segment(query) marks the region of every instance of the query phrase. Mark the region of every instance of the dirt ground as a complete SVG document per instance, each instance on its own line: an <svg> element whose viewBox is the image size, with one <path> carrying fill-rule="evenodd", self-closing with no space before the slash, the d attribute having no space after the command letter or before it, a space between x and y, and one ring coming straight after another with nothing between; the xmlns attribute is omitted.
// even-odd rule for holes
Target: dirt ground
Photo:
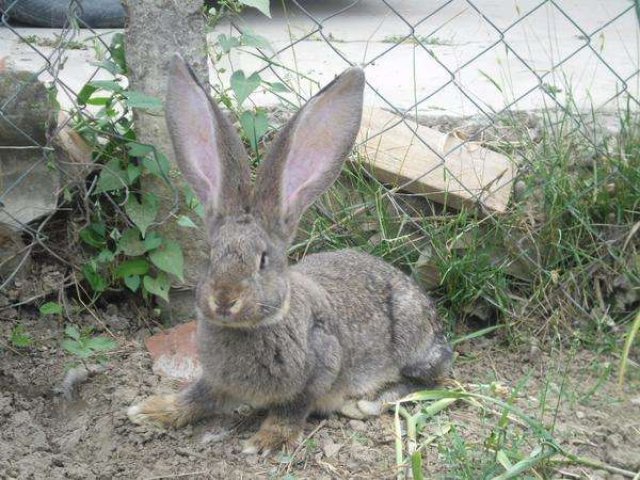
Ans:
<svg viewBox="0 0 640 480"><path fill-rule="evenodd" d="M92 376L80 386L76 400L67 402L59 392L65 373L73 359L60 348L63 326L56 318L42 318L34 311L0 310L0 339L7 339L12 327L20 322L33 337L33 346L17 350L4 342L0 347L0 479L159 479L163 478L224 479L252 478L377 479L396 477L393 414L361 422L338 417L310 420L305 431L308 438L293 455L278 454L265 457L241 454L241 443L257 429L260 419L254 415L220 417L179 431L163 432L130 424L124 412L129 405L155 392L176 388L153 374L141 341L150 330L133 319L130 308L111 306L98 321L87 316L82 321L93 322L97 332L109 330L119 339L120 348L108 356L107 370ZM515 387L527 379L514 404L545 424L564 447L577 454L633 471L640 471L640 391L636 377L628 385L623 398L614 382L618 359L589 352L509 352L495 341L480 339L460 346L456 363L456 379L471 389L481 383L499 382L506 387ZM480 415L467 404L457 403L424 429L427 434L445 423L456 425L470 444L482 446L491 415ZM425 449L425 478L458 478L453 457L435 442ZM548 478L587 478L622 479L621 475L574 466L561 466ZM547 404L545 417L541 417L541 404Z"/></svg>

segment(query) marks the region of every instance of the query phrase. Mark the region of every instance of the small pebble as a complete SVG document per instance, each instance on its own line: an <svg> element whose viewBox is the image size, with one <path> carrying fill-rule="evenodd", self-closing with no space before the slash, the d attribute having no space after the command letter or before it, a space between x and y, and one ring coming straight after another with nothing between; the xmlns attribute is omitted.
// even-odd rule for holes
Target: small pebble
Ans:
<svg viewBox="0 0 640 480"><path fill-rule="evenodd" d="M366 423L360 420L357 420L353 419L348 422L349 426L352 430L361 432L365 432L367 429Z"/></svg>
<svg viewBox="0 0 640 480"><path fill-rule="evenodd" d="M332 439L328 438L321 442L321 448L324 454L327 458L331 458L335 456L339 451L341 449L342 445L335 443Z"/></svg>

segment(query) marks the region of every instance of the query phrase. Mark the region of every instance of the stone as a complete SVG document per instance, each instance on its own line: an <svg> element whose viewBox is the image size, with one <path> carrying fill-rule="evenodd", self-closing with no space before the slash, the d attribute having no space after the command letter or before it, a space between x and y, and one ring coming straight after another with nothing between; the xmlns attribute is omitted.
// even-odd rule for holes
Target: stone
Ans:
<svg viewBox="0 0 640 480"><path fill-rule="evenodd" d="M365 432L367 431L367 427L365 422L360 420L353 419L348 422L350 428L355 431L361 432Z"/></svg>
<svg viewBox="0 0 640 480"><path fill-rule="evenodd" d="M339 451L342 447L342 445L334 442L331 438L326 438L322 440L320 446L322 451L327 458L331 458L335 456Z"/></svg>
<svg viewBox="0 0 640 480"><path fill-rule="evenodd" d="M30 222L53 212L57 207L57 195L61 184L58 172L50 168L47 156L40 149L2 148L2 154L0 160L0 222L16 230L21 230Z"/></svg>
<svg viewBox="0 0 640 480"><path fill-rule="evenodd" d="M175 380L188 381L194 380L201 374L201 367L198 356L197 347L197 323L193 321L172 328L147 338L145 344L150 354L153 364L152 368L155 373Z"/></svg>
<svg viewBox="0 0 640 480"><path fill-rule="evenodd" d="M51 95L48 87L38 79L38 72L21 71L5 68L0 71L0 105L2 109L2 115L0 115L0 145L20 147L44 147L48 142L50 130L55 127L56 115L56 109L52 100L55 95ZM2 151L3 160L6 152Z"/></svg>
<svg viewBox="0 0 640 480"><path fill-rule="evenodd" d="M454 208L482 206L487 211L506 212L511 196L511 187L516 171L514 164L507 156L486 148L479 142L462 140L450 133L443 133L431 128L421 125L410 119L400 117L379 108L366 107L357 141L364 156L363 163L379 180L413 193L423 194L428 198Z"/></svg>
<svg viewBox="0 0 640 480"><path fill-rule="evenodd" d="M51 158L46 149L52 129L56 126L55 112L56 108L49 88L31 72L1 68L0 73L0 103L2 110L0 117L0 279L18 278L28 270L30 249L25 245L20 232L32 221L51 213L57 208L57 194L61 185L59 173L50 167Z"/></svg>

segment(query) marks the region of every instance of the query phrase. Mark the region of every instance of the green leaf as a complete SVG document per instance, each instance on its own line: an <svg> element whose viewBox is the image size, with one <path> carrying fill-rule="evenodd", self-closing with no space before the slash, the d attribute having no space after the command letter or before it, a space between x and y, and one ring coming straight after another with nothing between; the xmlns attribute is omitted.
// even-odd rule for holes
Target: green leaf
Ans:
<svg viewBox="0 0 640 480"><path fill-rule="evenodd" d="M97 263L110 263L114 260L115 256L115 254L109 250L107 249L102 249L96 258Z"/></svg>
<svg viewBox="0 0 640 480"><path fill-rule="evenodd" d="M100 68L105 70L111 74L114 75L120 74L122 73L118 65L109 59L105 59L105 60L101 62L91 63L94 65Z"/></svg>
<svg viewBox="0 0 640 480"><path fill-rule="evenodd" d="M161 245L162 241L162 237L155 232L149 232L144 240L141 240L140 235L140 231L134 227L125 230L118 242L118 252L121 252L128 256L136 257L140 256L149 251L155 249Z"/></svg>
<svg viewBox="0 0 640 480"><path fill-rule="evenodd" d="M170 282L169 277L165 274L161 272L156 279L147 275L143 279L143 283L144 287L148 292L157 296L163 299L168 302L169 300L168 294L170 287Z"/></svg>
<svg viewBox="0 0 640 480"><path fill-rule="evenodd" d="M245 30L241 36L240 40L243 45L258 48L265 49L274 52L273 48L269 40L262 36L253 33L247 30Z"/></svg>
<svg viewBox="0 0 640 480"><path fill-rule="evenodd" d="M86 342L86 346L93 351L97 352L101 352L113 350L117 347L117 342L110 338L104 336L90 337Z"/></svg>
<svg viewBox="0 0 640 480"><path fill-rule="evenodd" d="M100 90L116 92L122 92L123 88L117 81L113 80L93 80L86 85L93 87L97 90Z"/></svg>
<svg viewBox="0 0 640 480"><path fill-rule="evenodd" d="M239 0L239 3L244 5L250 7L258 9L261 13L270 18L271 18L270 7L270 0Z"/></svg>
<svg viewBox="0 0 640 480"><path fill-rule="evenodd" d="M11 331L10 341L13 347L18 348L25 348L31 346L33 342L33 340L30 335L26 330L24 326L18 323Z"/></svg>
<svg viewBox="0 0 640 480"><path fill-rule="evenodd" d="M78 104L81 106L86 105L89 99L97 89L97 88L87 82L82 88L78 94L77 97Z"/></svg>
<svg viewBox="0 0 640 480"><path fill-rule="evenodd" d="M113 98L109 97L90 97L86 102L87 105L101 106L105 106L111 104ZM113 116L110 114L109 112L109 116Z"/></svg>
<svg viewBox="0 0 640 480"><path fill-rule="evenodd" d="M135 275L142 275L146 274L149 270L150 264L143 258L138 258L134 259L128 260L119 265L116 269L115 274L116 278L120 278L129 277Z"/></svg>
<svg viewBox="0 0 640 480"><path fill-rule="evenodd" d="M221 48L224 54L228 53L233 48L240 46L240 40L236 37L230 36L224 35L226 34L222 34L218 36L217 41Z"/></svg>
<svg viewBox="0 0 640 480"><path fill-rule="evenodd" d="M139 178L141 174L142 173L140 167L136 165L130 164L129 164L127 168L127 177L129 185L134 184L132 183Z"/></svg>
<svg viewBox="0 0 640 480"><path fill-rule="evenodd" d="M178 225L179 225L186 228L198 228L198 227L189 217L185 215L181 215L178 219L177 221Z"/></svg>
<svg viewBox="0 0 640 480"><path fill-rule="evenodd" d="M103 233L97 224L91 224L79 231L79 236L83 242L95 248L101 249L106 247L106 240Z"/></svg>
<svg viewBox="0 0 640 480"><path fill-rule="evenodd" d="M496 455L496 460L503 466L505 470L509 470L513 465L507 455L503 449L499 449Z"/></svg>
<svg viewBox="0 0 640 480"><path fill-rule="evenodd" d="M159 247L162 243L162 237L156 232L150 232L144 240L144 244L147 251L151 251Z"/></svg>
<svg viewBox="0 0 640 480"><path fill-rule="evenodd" d="M79 342L75 340L67 339L62 340L62 346L64 350L74 355L82 358L86 358L90 356L91 351Z"/></svg>
<svg viewBox="0 0 640 480"><path fill-rule="evenodd" d="M238 105L240 106L256 88L260 85L261 79L258 73L255 72L247 78L242 70L236 70L232 75L230 81L231 87L235 94Z"/></svg>
<svg viewBox="0 0 640 480"><path fill-rule="evenodd" d="M128 68L125 56L125 42L123 33L116 33L113 37L109 48L109 52L112 60L118 68L118 73L126 76L128 72Z"/></svg>
<svg viewBox="0 0 640 480"><path fill-rule="evenodd" d="M140 92L134 91L128 91L123 93L127 100L126 103L130 108L137 108L149 110L158 110L162 109L162 101L155 97L150 96Z"/></svg>
<svg viewBox="0 0 640 480"><path fill-rule="evenodd" d="M88 282L94 292L102 292L107 289L108 284L106 280L97 270L95 265L91 263L87 263L82 268L82 272L84 277Z"/></svg>
<svg viewBox="0 0 640 480"><path fill-rule="evenodd" d="M123 233L117 244L119 253L121 252L128 256L134 256L134 257L143 255L147 250L147 249L140 236L140 231L136 228L129 228L123 232Z"/></svg>
<svg viewBox="0 0 640 480"><path fill-rule="evenodd" d="M158 248L149 254L149 258L154 265L165 272L175 275L181 280L183 280L183 269L184 263L182 249L180 245L176 242L167 241Z"/></svg>
<svg viewBox="0 0 640 480"><path fill-rule="evenodd" d="M424 478L423 474L422 459L421 452L417 451L412 454L411 458L411 462L412 472L414 480L423 480Z"/></svg>
<svg viewBox="0 0 640 480"><path fill-rule="evenodd" d="M284 84L280 82L273 82L268 84L272 92L288 92L290 89Z"/></svg>
<svg viewBox="0 0 640 480"><path fill-rule="evenodd" d="M145 144L134 142L129 142L126 146L128 150L129 155L132 157L136 157L140 158L145 157L154 150L153 146Z"/></svg>
<svg viewBox="0 0 640 480"><path fill-rule="evenodd" d="M189 185L185 184L184 189L185 200L187 207L193 211L202 219L204 218L205 214L204 206L201 203Z"/></svg>
<svg viewBox="0 0 640 480"><path fill-rule="evenodd" d="M75 340L79 340L80 338L80 332L78 328L74 325L68 325L65 329L64 334L65 332L65 335Z"/></svg>
<svg viewBox="0 0 640 480"><path fill-rule="evenodd" d="M48 302L44 304L39 308L40 313L44 315L58 315L62 314L62 307L59 303L55 302Z"/></svg>
<svg viewBox="0 0 640 480"><path fill-rule="evenodd" d="M127 203L125 207L125 211L131 220L140 230L142 237L144 238L147 229L154 221L158 212L158 200L155 194L149 192L143 194L139 202L135 195L130 195Z"/></svg>
<svg viewBox="0 0 640 480"><path fill-rule="evenodd" d="M166 156L161 153L156 151L156 155L151 155L143 158L142 163L145 168L152 174L160 178L165 178L168 174L170 169L170 165L168 160Z"/></svg>
<svg viewBox="0 0 640 480"><path fill-rule="evenodd" d="M241 115L239 120L245 136L248 140L254 152L258 152L258 146L259 142L268 129L268 118L265 112L259 109L255 114L249 111L244 111Z"/></svg>
<svg viewBox="0 0 640 480"><path fill-rule="evenodd" d="M128 177L126 169L123 168L119 159L116 158L112 159L104 165L100 173L96 187L93 193L97 194L124 188L129 185Z"/></svg>
<svg viewBox="0 0 640 480"><path fill-rule="evenodd" d="M124 277L124 282L127 287L133 292L137 291L141 283L141 277L136 275L132 276L128 276Z"/></svg>

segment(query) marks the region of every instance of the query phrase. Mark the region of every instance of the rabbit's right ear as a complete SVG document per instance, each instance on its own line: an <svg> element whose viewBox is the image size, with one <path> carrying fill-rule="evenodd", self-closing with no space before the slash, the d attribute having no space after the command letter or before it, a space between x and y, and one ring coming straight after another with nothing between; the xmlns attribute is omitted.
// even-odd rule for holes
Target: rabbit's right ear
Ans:
<svg viewBox="0 0 640 480"><path fill-rule="evenodd" d="M246 152L239 137L230 123L216 106L181 56L176 53L171 63L165 109L166 120L178 165L184 176L191 185L208 213L209 218L247 212L250 206L251 196L250 169Z"/></svg>
<svg viewBox="0 0 640 480"><path fill-rule="evenodd" d="M256 192L256 209L269 231L279 232L288 240L292 239L301 215L337 178L348 154L353 146L361 123L365 77L362 69L353 66L341 74L314 96L281 130L273 141L270 149L257 171Z"/></svg>

